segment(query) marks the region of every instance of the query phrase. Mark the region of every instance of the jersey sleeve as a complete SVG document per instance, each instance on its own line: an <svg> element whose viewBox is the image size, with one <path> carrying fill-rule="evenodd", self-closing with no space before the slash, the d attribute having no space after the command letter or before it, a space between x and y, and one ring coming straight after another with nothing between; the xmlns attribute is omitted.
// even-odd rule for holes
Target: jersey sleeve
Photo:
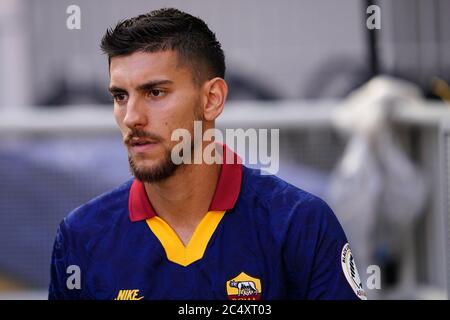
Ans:
<svg viewBox="0 0 450 320"><path fill-rule="evenodd" d="M347 239L341 226L331 208L321 199L315 197L297 206L293 212L292 218L286 240L285 259L288 271L288 297L294 299L329 300L345 300L366 299L366 295L363 289Z"/></svg>
<svg viewBox="0 0 450 320"><path fill-rule="evenodd" d="M76 266L74 257L70 247L70 240L68 231L64 220L58 227L54 243L51 260L50 275L50 281L48 297L49 300L68 300L79 299L79 293L80 291L73 287L71 276L75 277L78 276L73 273L78 271L71 266Z"/></svg>

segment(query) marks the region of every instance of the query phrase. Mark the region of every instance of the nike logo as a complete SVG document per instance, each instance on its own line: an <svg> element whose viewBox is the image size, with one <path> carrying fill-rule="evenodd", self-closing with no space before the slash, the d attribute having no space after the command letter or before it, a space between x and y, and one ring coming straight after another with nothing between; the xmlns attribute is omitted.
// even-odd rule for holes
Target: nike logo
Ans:
<svg viewBox="0 0 450 320"><path fill-rule="evenodd" d="M143 296L139 297L138 298L139 292L139 290L137 289L131 289L133 290L128 289L126 290L119 290L119 292L117 296L114 300L140 300L144 298Z"/></svg>

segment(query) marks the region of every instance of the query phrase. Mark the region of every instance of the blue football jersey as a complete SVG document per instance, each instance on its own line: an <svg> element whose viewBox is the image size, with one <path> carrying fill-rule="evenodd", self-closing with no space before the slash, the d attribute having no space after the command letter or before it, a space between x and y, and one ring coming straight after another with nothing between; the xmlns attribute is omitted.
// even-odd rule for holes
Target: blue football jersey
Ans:
<svg viewBox="0 0 450 320"><path fill-rule="evenodd" d="M143 183L133 179L77 208L62 221L57 231L51 262L51 282L49 288L49 299L106 299L129 300L152 299L251 299L365 299L365 294L344 232L330 207L320 198L293 186L273 175L262 175L259 170L251 169L237 163L230 164L224 163L209 210L197 227L187 246L183 244L172 228L155 212L147 196Z"/></svg>

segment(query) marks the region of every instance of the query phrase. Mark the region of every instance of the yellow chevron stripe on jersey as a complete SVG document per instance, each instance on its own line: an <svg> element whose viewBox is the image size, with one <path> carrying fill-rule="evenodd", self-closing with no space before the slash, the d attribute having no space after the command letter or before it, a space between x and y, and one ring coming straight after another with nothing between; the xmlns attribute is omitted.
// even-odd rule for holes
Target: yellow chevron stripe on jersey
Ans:
<svg viewBox="0 0 450 320"><path fill-rule="evenodd" d="M194 262L202 258L206 249L208 243L211 237L224 215L226 211L209 211L203 218L194 232L187 246L185 246L172 228L162 219L157 216L155 216L146 220L149 227L158 239L163 247L169 260L185 267Z"/></svg>

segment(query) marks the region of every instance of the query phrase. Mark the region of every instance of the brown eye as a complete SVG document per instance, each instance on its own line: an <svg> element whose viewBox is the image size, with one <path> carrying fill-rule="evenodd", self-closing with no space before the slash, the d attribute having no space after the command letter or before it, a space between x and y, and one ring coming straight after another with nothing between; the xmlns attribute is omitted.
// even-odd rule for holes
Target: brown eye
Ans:
<svg viewBox="0 0 450 320"><path fill-rule="evenodd" d="M114 100L118 102L122 102L126 100L126 95L124 94L114 94L113 96Z"/></svg>
<svg viewBox="0 0 450 320"><path fill-rule="evenodd" d="M154 89L150 91L150 95L154 97L160 97L164 95L164 92L162 90Z"/></svg>

